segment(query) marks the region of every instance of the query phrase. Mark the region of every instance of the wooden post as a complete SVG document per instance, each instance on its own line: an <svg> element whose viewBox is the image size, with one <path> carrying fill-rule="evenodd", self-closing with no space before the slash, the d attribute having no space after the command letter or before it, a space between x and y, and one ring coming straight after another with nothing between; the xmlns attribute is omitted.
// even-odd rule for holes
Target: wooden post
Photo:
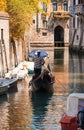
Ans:
<svg viewBox="0 0 84 130"><path fill-rule="evenodd" d="M8 68L7 57L6 49L5 44L3 39L2 42L4 50L5 57L6 67L7 72L8 72Z"/></svg>
<svg viewBox="0 0 84 130"><path fill-rule="evenodd" d="M3 53L1 39L0 42L0 47L1 55L1 59L2 69L1 67L2 71L2 77L4 77L4 66L3 57Z"/></svg>

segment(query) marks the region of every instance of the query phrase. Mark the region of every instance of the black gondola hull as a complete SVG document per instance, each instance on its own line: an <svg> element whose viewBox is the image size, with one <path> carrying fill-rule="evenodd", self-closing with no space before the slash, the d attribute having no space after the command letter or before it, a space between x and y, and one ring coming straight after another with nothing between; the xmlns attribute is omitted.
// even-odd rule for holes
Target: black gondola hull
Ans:
<svg viewBox="0 0 84 130"><path fill-rule="evenodd" d="M53 88L54 80L50 81L51 80L47 79L46 75L44 78L41 78L41 77L36 80L31 80L29 83L30 88L31 86L31 91L34 92L40 91L53 92Z"/></svg>

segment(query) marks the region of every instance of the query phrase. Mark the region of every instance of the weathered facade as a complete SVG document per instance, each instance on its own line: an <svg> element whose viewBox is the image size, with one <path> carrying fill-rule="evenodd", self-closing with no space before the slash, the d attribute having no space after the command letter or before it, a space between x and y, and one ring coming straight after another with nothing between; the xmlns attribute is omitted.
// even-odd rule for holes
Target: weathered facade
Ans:
<svg viewBox="0 0 84 130"><path fill-rule="evenodd" d="M18 40L20 41L15 40L17 41L13 41L11 40L10 42L9 31L9 16L7 12L0 12L0 76L4 76L5 74L6 73L12 69L14 69L20 62L24 60L23 55L23 51L24 47L21 45L23 45L22 41Z"/></svg>
<svg viewBox="0 0 84 130"><path fill-rule="evenodd" d="M84 0L73 0L72 2L71 0L70 7L70 17L71 15L70 20L70 47L71 49L80 50L84 48Z"/></svg>
<svg viewBox="0 0 84 130"><path fill-rule="evenodd" d="M4 76L4 73L8 71L9 69L10 60L9 55L10 55L9 52L9 17L8 13L4 12L0 12L0 76Z"/></svg>
<svg viewBox="0 0 84 130"><path fill-rule="evenodd" d="M33 24L30 30L31 37L30 38L30 42L31 46L60 46L58 47L68 45L69 41L69 11L68 13L69 6L69 2L70 4L69 0L61 0L63 1L55 0L51 0L51 2L48 6L47 8L46 5L42 3L40 3L40 7L45 11L45 13L41 13L37 12L36 16L33 19Z"/></svg>
<svg viewBox="0 0 84 130"><path fill-rule="evenodd" d="M10 60L11 58L10 63L10 69L11 69L15 68L18 64L24 60L23 56L22 58L24 47L22 46L23 44L24 43L20 40L16 41L18 40L13 41L15 40L12 41L11 39L10 44ZM25 45L24 44L24 46L25 46Z"/></svg>

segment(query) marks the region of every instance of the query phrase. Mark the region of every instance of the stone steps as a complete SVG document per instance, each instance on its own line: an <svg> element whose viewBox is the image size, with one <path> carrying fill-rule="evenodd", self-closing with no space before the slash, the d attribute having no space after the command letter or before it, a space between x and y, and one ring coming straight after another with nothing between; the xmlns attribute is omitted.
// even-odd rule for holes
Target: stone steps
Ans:
<svg viewBox="0 0 84 130"><path fill-rule="evenodd" d="M52 47L55 46L51 43L30 43L30 46L33 47Z"/></svg>

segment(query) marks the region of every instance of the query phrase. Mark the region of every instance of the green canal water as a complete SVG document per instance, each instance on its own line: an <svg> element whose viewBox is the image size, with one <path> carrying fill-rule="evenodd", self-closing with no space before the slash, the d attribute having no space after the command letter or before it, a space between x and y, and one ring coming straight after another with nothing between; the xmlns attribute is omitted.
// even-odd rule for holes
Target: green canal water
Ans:
<svg viewBox="0 0 84 130"><path fill-rule="evenodd" d="M0 130L59 130L57 129L60 124L60 120L62 115L66 110L67 98L70 93L83 93L84 91L84 57L76 54L70 54L68 48L64 48L58 49L59 48L54 48L52 49L48 49L47 51L49 55L49 60L54 77L55 75L54 91L52 94L44 93L40 93L34 94L31 96L29 96L28 87L28 79L26 78L25 80L21 81L18 82L17 86L16 86L12 88L8 91L7 95L4 95L0 96Z"/></svg>

